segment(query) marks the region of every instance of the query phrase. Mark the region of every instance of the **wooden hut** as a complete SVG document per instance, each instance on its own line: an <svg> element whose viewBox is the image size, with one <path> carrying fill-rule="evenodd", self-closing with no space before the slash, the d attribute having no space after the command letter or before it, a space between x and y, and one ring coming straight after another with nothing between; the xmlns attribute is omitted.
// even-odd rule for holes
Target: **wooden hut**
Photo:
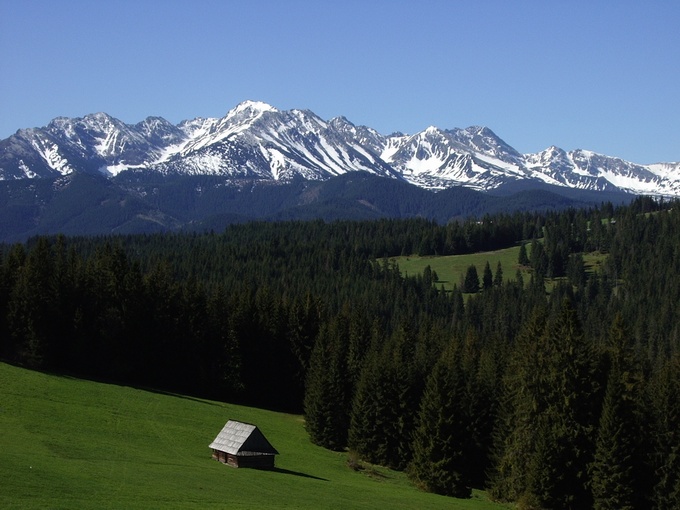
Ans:
<svg viewBox="0 0 680 510"><path fill-rule="evenodd" d="M234 467L247 467L265 469L274 469L275 457L279 453L269 442L262 433L255 425L229 420L214 440L209 446L212 450L212 458Z"/></svg>

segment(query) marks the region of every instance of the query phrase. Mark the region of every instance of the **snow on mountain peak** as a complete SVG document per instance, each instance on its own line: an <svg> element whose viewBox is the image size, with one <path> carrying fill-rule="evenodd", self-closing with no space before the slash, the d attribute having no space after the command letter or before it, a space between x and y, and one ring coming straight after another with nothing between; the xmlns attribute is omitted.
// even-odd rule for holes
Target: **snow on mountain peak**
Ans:
<svg viewBox="0 0 680 510"><path fill-rule="evenodd" d="M259 101L247 100L240 103L234 108L228 112L227 116L238 115L258 116L265 112L279 112L276 108L264 102Z"/></svg>
<svg viewBox="0 0 680 510"><path fill-rule="evenodd" d="M46 128L24 129L0 143L0 180L30 177L43 177L74 172L99 170L111 175L130 169L143 169L164 173L219 174L227 176L280 180L301 176L307 179L324 179L330 176L360 170L406 180L424 188L441 189L460 185L480 189L492 189L506 182L525 179L584 189L623 189L631 192L680 196L680 164L639 165L585 150L566 151L554 146L534 154L520 154L487 127L473 126L463 129L442 129L432 126L412 135L396 133L385 137L370 127L354 124L342 116L326 121L307 109L279 110L265 102L248 100L237 105L221 118L197 118L174 125L159 117L150 117L134 125L128 125L105 113L90 114L80 118L57 117Z"/></svg>

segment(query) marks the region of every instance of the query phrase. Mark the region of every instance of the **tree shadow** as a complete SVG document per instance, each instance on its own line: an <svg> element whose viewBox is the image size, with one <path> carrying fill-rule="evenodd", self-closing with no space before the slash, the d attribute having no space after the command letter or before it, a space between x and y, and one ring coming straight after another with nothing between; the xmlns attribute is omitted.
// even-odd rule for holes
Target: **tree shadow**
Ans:
<svg viewBox="0 0 680 510"><path fill-rule="evenodd" d="M327 482L330 480L315 476L300 472L284 469L277 467L273 467L270 471L279 473L313 479Z"/></svg>

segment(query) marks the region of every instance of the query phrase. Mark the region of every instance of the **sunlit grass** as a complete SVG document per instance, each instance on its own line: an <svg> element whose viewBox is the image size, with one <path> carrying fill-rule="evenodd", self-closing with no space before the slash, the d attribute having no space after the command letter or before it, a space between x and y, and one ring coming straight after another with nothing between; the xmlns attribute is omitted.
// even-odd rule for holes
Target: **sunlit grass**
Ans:
<svg viewBox="0 0 680 510"><path fill-rule="evenodd" d="M462 280L469 266L475 265L481 282L486 262L488 261L492 272L495 276L498 262L500 262L503 272L504 281L511 281L516 279L516 271L520 270L526 282L530 276L529 268L519 266L518 259L520 247L516 246L510 248L489 252L483 252L471 254L444 256L421 257L417 256L407 256L397 257L393 259L398 265L402 274L406 276L414 276L422 273L428 265L438 274L438 285L443 285L446 290L451 290L455 284L460 288ZM528 245L526 250L530 253Z"/></svg>
<svg viewBox="0 0 680 510"><path fill-rule="evenodd" d="M403 473L377 467L366 472L355 472L347 466L348 454L331 452L310 443L301 417L199 399L170 395L34 372L0 363L0 508L49 508L53 509L104 508L126 509L173 508L403 508L495 509L506 507L489 502L483 492L476 491L472 500L457 500L425 493L414 488ZM235 469L212 460L208 446L229 418L257 424L280 453L274 471Z"/></svg>

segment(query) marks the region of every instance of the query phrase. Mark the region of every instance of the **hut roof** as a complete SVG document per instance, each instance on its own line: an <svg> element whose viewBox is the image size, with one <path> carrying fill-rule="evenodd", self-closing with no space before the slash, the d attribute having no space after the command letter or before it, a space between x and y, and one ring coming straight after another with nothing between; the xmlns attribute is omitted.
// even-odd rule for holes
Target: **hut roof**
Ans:
<svg viewBox="0 0 680 510"><path fill-rule="evenodd" d="M268 455L277 455L279 452L272 446L259 429L255 425L229 420L225 425L209 447L213 449L225 452L232 455L242 456L267 454Z"/></svg>

